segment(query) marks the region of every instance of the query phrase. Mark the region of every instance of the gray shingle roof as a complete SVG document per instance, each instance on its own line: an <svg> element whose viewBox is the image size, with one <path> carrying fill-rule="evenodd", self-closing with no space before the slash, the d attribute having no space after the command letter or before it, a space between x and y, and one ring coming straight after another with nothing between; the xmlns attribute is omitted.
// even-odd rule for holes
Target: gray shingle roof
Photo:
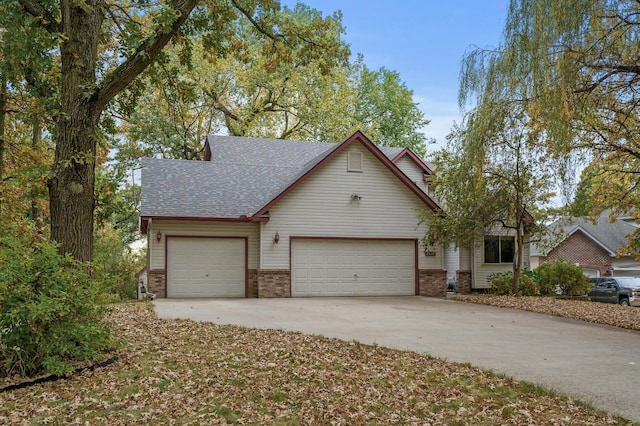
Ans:
<svg viewBox="0 0 640 426"><path fill-rule="evenodd" d="M280 188L285 188L299 171L298 167L252 166L230 164L218 164L201 161L147 159L143 161L142 177L141 216L237 218L243 215L250 215L281 192Z"/></svg>
<svg viewBox="0 0 640 426"><path fill-rule="evenodd" d="M318 143L273 139L247 138L224 136L208 136L212 155L210 161L143 159L142 175L141 216L148 217L238 218L244 215L250 216L273 199L333 151L339 144ZM386 147L381 150L390 160L403 149Z"/></svg>
<svg viewBox="0 0 640 426"><path fill-rule="evenodd" d="M564 218L549 226L553 233L559 231L566 237L580 230L596 241L596 243L612 254L628 243L628 236L634 232L637 228L634 224L621 220L617 220L612 223L609 222L609 211L602 213L597 219L595 224L588 218ZM552 249L548 246L558 246L552 241L548 240L531 247L532 255L545 255Z"/></svg>
<svg viewBox="0 0 640 426"><path fill-rule="evenodd" d="M404 148L392 147L380 147L380 150L384 153L387 158L392 159L405 149Z"/></svg>
<svg viewBox="0 0 640 426"><path fill-rule="evenodd" d="M300 167L337 144L328 143L306 142L276 139L252 138L210 135L208 139L212 154L211 161L216 164L229 163L240 165L259 165L281 167Z"/></svg>

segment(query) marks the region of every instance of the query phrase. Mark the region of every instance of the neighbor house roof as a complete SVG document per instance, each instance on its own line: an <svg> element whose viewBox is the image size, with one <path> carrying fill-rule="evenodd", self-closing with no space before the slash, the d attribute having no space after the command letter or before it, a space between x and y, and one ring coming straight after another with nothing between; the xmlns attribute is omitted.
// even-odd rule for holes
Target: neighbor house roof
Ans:
<svg viewBox="0 0 640 426"><path fill-rule="evenodd" d="M143 159L141 206L142 230L146 231L147 219L158 218L212 220L257 220L266 215L268 208L318 167L346 146L357 141L365 146L432 209L439 210L435 202L403 174L390 160L402 153L402 148L377 148L360 131L338 144L304 142L274 139L246 138L212 135L207 138L205 161L183 160Z"/></svg>
<svg viewBox="0 0 640 426"><path fill-rule="evenodd" d="M615 256L616 252L621 248L627 245L628 241L628 236L638 228L633 224L620 219L610 223L609 216L609 211L603 213L594 221L590 218L583 217L575 218L564 218L557 221L550 226L551 233L556 235L560 234L562 239L556 245L552 239L554 237L549 237L543 242L531 247L531 255L546 255L561 242L577 232L581 232L603 249L611 256Z"/></svg>

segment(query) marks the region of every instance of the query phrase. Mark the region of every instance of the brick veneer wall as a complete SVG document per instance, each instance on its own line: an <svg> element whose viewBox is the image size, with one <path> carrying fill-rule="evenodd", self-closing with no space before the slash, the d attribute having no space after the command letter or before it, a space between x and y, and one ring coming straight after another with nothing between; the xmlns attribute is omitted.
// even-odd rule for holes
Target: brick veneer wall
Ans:
<svg viewBox="0 0 640 426"><path fill-rule="evenodd" d="M158 298L167 298L166 285L166 270L152 270L148 272L148 292L155 295Z"/></svg>
<svg viewBox="0 0 640 426"><path fill-rule="evenodd" d="M579 230L569 237L558 246L549 252L548 256L542 258L541 260L547 262L552 263L559 259L562 259L573 264L577 263L584 268L600 270L600 276L605 276L607 270L611 270L611 258L607 252Z"/></svg>
<svg viewBox="0 0 640 426"><path fill-rule="evenodd" d="M281 297L286 298L291 297L290 286L290 270L257 270L257 297L262 298L266 298Z"/></svg>
<svg viewBox="0 0 640 426"><path fill-rule="evenodd" d="M248 287L247 298L258 298L258 271L254 269L248 269Z"/></svg>
<svg viewBox="0 0 640 426"><path fill-rule="evenodd" d="M471 271L466 271L458 270L456 273L457 288L456 289L457 293L464 294L470 294L472 289Z"/></svg>
<svg viewBox="0 0 640 426"><path fill-rule="evenodd" d="M446 271L442 270L419 270L419 293L421 296L438 297L445 297L447 289L447 280Z"/></svg>

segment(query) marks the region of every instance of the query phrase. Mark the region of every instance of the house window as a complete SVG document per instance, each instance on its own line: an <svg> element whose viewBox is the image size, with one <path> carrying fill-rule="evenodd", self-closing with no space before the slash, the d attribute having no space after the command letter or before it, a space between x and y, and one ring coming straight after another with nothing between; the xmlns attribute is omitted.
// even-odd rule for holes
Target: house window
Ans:
<svg viewBox="0 0 640 426"><path fill-rule="evenodd" d="M363 155L361 152L352 151L348 152L348 156L347 160L348 160L347 168L349 172L361 172L363 171L362 167L363 163Z"/></svg>
<svg viewBox="0 0 640 426"><path fill-rule="evenodd" d="M514 258L515 246L515 238L511 236L485 236L484 243L484 263L512 263Z"/></svg>

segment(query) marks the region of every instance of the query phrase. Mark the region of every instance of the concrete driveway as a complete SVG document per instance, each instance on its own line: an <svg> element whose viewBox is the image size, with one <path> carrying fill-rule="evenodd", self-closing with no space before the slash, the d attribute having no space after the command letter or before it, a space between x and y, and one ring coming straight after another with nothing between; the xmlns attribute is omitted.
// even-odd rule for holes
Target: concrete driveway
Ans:
<svg viewBox="0 0 640 426"><path fill-rule="evenodd" d="M160 299L153 302L160 318L181 318L258 328L290 330L399 349L420 352L457 362L465 362L522 380L540 384L607 411L640 423L640 333L526 312L434 298L414 297L379 297L373 298L245 299Z"/></svg>

